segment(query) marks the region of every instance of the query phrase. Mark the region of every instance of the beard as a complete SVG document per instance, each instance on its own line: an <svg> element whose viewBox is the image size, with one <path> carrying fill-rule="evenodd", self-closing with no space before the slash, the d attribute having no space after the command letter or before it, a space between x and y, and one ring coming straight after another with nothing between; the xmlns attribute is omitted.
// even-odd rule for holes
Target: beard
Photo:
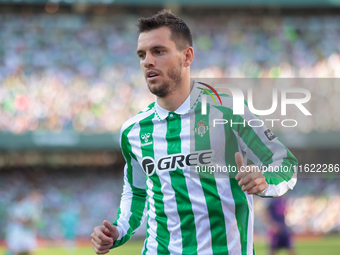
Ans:
<svg viewBox="0 0 340 255"><path fill-rule="evenodd" d="M147 83L149 88L150 92L159 97L165 97L169 95L173 92L176 91L179 86L182 79L181 74L181 70L182 64L180 61L179 66L179 68L174 67L169 69L167 72L168 79L164 80L163 83L156 87L151 87L149 83ZM162 73L159 74L162 75Z"/></svg>

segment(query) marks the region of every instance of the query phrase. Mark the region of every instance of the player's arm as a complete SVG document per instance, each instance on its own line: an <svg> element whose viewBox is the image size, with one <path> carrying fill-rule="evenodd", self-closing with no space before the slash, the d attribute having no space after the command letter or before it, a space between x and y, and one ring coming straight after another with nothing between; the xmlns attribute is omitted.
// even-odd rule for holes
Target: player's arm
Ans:
<svg viewBox="0 0 340 255"><path fill-rule="evenodd" d="M255 194L266 197L276 197L284 194L295 186L296 182L296 167L298 163L296 159L284 144L264 125L261 127L252 127L248 125L248 120L258 118L249 111L248 107L245 107L245 116L233 115L233 122L243 123L246 125L237 125L233 127L235 136L237 136L239 147L243 155L235 156L236 157L240 157L237 164L239 168L243 165L245 168L252 169L249 171L244 171L237 174L236 179L240 180L239 185L244 187L242 189L250 194ZM246 162L245 158L242 157L246 156L255 166L245 166Z"/></svg>
<svg viewBox="0 0 340 255"><path fill-rule="evenodd" d="M111 224L104 221L103 226L99 226L94 229L94 233L92 235L92 243L97 254L105 254L112 248L122 245L132 237L136 230L141 224L144 218L144 212L146 201L146 179L144 171L141 168L134 154L132 153L130 144L127 135L129 128L122 130L120 142L121 147L126 163L124 170L124 185L119 208L117 214L117 220Z"/></svg>
<svg viewBox="0 0 340 255"><path fill-rule="evenodd" d="M135 167L129 166L129 164L126 164L124 172L124 186L120 204L117 214L117 220L112 224L117 227L119 231L119 235L116 241L112 247L113 248L117 247L124 244L125 242L129 240L143 221L144 217L144 211L146 203L146 193L145 186L142 189L141 185L142 185L140 181L144 181L144 186L145 184L145 175L140 177L135 173L132 177L133 172L139 172L143 174L143 170ZM139 178L139 182L138 187L133 181Z"/></svg>
<svg viewBox="0 0 340 255"><path fill-rule="evenodd" d="M118 229L120 233L118 238L112 248L120 246L130 239L142 222L144 218L144 209L145 209L147 193L146 192L146 178L145 173L138 162L136 157L133 153L131 145L129 141L128 134L132 126L131 126L122 131L121 136L121 140L120 142L123 155L126 161L126 164L124 170L124 185L120 205L117 214L117 220L113 223Z"/></svg>

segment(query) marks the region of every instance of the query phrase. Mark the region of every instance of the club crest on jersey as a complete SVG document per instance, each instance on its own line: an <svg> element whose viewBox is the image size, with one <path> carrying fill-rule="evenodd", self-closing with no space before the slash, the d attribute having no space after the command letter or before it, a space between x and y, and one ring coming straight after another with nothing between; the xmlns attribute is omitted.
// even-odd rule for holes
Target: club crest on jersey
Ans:
<svg viewBox="0 0 340 255"><path fill-rule="evenodd" d="M199 126L194 129L195 133L196 133L202 137L206 134L205 133L209 130L209 125L205 125L206 123L206 122L201 120L201 122L200 120L197 124L197 126Z"/></svg>

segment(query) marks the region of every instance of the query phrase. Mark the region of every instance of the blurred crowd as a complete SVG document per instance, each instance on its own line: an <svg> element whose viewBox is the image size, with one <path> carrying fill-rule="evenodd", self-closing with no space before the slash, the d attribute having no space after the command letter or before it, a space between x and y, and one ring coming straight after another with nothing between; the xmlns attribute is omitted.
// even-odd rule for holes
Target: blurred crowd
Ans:
<svg viewBox="0 0 340 255"><path fill-rule="evenodd" d="M11 209L16 203L18 195L28 194L33 190L40 193L41 199L42 213L36 224L39 238L54 240L62 240L71 236L88 239L93 230L94 226L101 225L104 219L113 222L116 218L116 213L118 208L123 185L122 173L108 169L99 168L75 169L63 169L42 168L34 171L14 170L3 173L0 180L0 226L0 239L4 239L6 232L6 227L12 213ZM340 183L338 179L327 180L321 179L299 179L294 191L288 192L284 197L287 202L286 213L286 223L295 234L304 235L336 233L340 233L340 192L338 188ZM259 235L265 234L268 227L268 220L266 212L270 200L254 196L255 212L255 233ZM145 235L145 223L136 235L141 236ZM73 226L68 230L63 228Z"/></svg>
<svg viewBox="0 0 340 255"><path fill-rule="evenodd" d="M89 16L78 14L0 14L0 131L8 131L14 133L22 133L28 131L49 131L74 130L87 133L115 132L119 130L123 122L148 105L153 99L147 88L135 51L137 44L136 22L139 15L126 15ZM183 15L193 33L195 60L192 66L192 77L207 78L219 78L223 77L242 78L329 78L340 77L340 16L286 16L282 17L214 16L209 15L196 17ZM335 85L329 89L323 89L324 99L313 102L313 108L320 109L328 103L327 111L320 111L312 120L319 119L323 126L314 125L309 121L304 121L304 125L297 127L304 132L321 129L324 131L338 129L340 119L334 117L338 109L340 98L340 85Z"/></svg>
<svg viewBox="0 0 340 255"><path fill-rule="evenodd" d="M60 169L56 171L52 169L40 169L38 172L32 173L14 170L3 174L0 180L0 225L3 226L0 230L0 239L3 239L6 234L6 224L8 226L12 212L12 208L17 202L18 197L27 195L33 190L39 193L41 197L42 213L36 225L40 237L53 240L62 240L71 236L71 230L74 230L74 237L82 237L88 239L93 230L94 226L101 225L103 220L106 219L113 222L115 220L118 207L123 186L123 177L113 171L109 171L98 168L87 169L68 171L64 169ZM71 229L67 230L68 225L72 225Z"/></svg>
<svg viewBox="0 0 340 255"><path fill-rule="evenodd" d="M340 233L340 189L339 191L340 180L336 179L320 179L312 178L302 179L300 178L292 191L283 196L286 202L285 222L294 234L299 235L314 235L334 233ZM256 221L255 222L255 233L260 234L265 234L268 226L268 216L265 212L270 199L262 199L254 196L255 212Z"/></svg>

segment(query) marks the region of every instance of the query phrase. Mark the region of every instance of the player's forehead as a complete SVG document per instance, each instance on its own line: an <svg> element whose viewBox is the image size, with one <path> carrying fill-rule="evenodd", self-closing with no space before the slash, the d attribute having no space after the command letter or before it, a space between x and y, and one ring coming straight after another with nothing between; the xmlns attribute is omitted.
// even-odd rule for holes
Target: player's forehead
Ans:
<svg viewBox="0 0 340 255"><path fill-rule="evenodd" d="M146 51L153 48L157 46L168 47L166 48L176 47L175 42L169 38L171 38L171 32L169 28L165 27L161 27L161 28L154 29L150 31L140 33L140 34L138 38L137 53L139 51Z"/></svg>

